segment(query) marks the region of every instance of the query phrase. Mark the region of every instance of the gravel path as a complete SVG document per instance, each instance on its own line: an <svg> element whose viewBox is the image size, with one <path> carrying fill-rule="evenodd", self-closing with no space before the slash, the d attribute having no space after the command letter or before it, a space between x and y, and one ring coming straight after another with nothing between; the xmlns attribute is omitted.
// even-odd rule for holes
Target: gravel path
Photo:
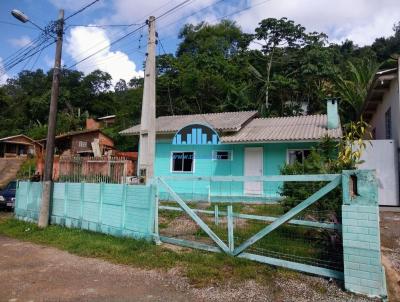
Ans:
<svg viewBox="0 0 400 302"><path fill-rule="evenodd" d="M272 280L269 284L261 285L251 280L238 284L233 284L227 281L217 286L212 286L204 288L193 288L178 268L165 272L154 270L142 270L134 267L119 265L96 259L79 257L56 249L20 241L0 236L0 274L1 286L0 301L16 302L21 301L231 301L294 301L298 302L307 301L374 301L363 297L359 297L343 292L334 282L330 283L322 278L312 277L300 274Z"/></svg>
<svg viewBox="0 0 400 302"><path fill-rule="evenodd" d="M400 211L393 211L389 208L380 212L381 240L382 262L385 267L388 292L390 301L400 301Z"/></svg>

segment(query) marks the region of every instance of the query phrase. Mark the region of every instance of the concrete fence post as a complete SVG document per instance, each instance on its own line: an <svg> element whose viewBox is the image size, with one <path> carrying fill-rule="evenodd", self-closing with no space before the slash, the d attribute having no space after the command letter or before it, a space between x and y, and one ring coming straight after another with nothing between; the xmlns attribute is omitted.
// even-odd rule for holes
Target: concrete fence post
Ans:
<svg viewBox="0 0 400 302"><path fill-rule="evenodd" d="M378 193L375 171L371 170L350 170L343 171L342 178L343 194L342 217L343 245L344 269L344 280L346 290L357 293L373 296L385 297L387 296L384 270L381 263L380 240Z"/></svg>

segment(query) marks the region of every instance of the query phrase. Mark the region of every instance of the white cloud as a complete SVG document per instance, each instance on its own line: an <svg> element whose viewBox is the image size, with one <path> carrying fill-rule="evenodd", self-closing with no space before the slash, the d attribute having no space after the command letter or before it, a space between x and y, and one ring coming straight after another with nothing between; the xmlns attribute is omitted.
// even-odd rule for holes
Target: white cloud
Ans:
<svg viewBox="0 0 400 302"><path fill-rule="evenodd" d="M272 0L262 5L257 6L234 17L238 24L242 26L244 30L252 32L260 20L271 17L277 18L286 17L306 27L308 31L321 31L327 33L331 41L342 41L349 38L359 45L371 44L376 38L393 34L392 28L394 23L400 21L400 4L398 0L382 0L378 1L364 0L354 0L350 1L346 0L292 0L282 1ZM260 2L256 0L249 0L249 5L255 5Z"/></svg>
<svg viewBox="0 0 400 302"><path fill-rule="evenodd" d="M116 0L113 2L114 6L114 12L111 20L114 22L118 22L126 24L137 23L142 23L151 15L158 17L183 1L181 0L164 0L142 1L120 0ZM158 20L156 24L159 32L165 36L165 30L171 31L171 28L176 30L184 20L182 18L206 7L217 0L203 0L201 1L193 1L176 9L176 10ZM199 14L200 16L205 14L209 11L205 10ZM169 24L172 23L168 28L162 27Z"/></svg>
<svg viewBox="0 0 400 302"><path fill-rule="evenodd" d="M22 47L26 46L32 42L31 38L25 35L22 36L18 38L13 38L9 40L12 45L16 47Z"/></svg>
<svg viewBox="0 0 400 302"><path fill-rule="evenodd" d="M2 85L6 83L6 81L9 77L10 76L6 73L4 73L3 68L4 67L3 64L1 56L0 59L0 85Z"/></svg>
<svg viewBox="0 0 400 302"><path fill-rule="evenodd" d="M142 70L137 70L136 64L129 58L127 54L121 51L112 51L110 45L110 40L105 30L100 28L86 27L77 27L72 29L66 40L66 52L77 62L83 58L103 48L106 48L89 59L77 65L76 68L86 73L89 73L97 69L108 72L112 77L113 85L120 79L123 79L127 81L134 77L143 77L144 74Z"/></svg>

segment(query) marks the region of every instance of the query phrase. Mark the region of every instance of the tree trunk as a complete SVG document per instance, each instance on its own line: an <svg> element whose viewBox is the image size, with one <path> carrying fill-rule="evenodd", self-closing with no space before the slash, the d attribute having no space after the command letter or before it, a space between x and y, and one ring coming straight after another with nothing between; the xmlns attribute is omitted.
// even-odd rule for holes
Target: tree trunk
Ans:
<svg viewBox="0 0 400 302"><path fill-rule="evenodd" d="M271 52L269 62L268 60L267 71L266 89L265 96L265 101L266 111L269 107L269 93L270 75L272 65L274 50L276 48L273 48Z"/></svg>

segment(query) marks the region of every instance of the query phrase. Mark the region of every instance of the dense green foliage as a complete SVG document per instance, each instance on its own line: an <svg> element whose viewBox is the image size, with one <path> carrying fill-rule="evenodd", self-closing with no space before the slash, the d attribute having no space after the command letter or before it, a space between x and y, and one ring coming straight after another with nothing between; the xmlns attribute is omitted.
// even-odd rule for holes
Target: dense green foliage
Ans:
<svg viewBox="0 0 400 302"><path fill-rule="evenodd" d="M233 21L225 20L215 25L203 23L197 25L187 24L178 35L181 41L175 54L165 54L157 57L158 76L157 81L157 115L184 114L257 109L264 116L296 115L306 112L311 114L325 112L325 98L333 96L342 98L340 106L342 121L346 122L355 118L362 104L370 78L378 66L390 67L392 54L400 53L400 25L395 25L393 37L377 39L371 46L359 47L349 40L339 44L329 44L326 34L314 32L310 33L302 26L286 18L276 19L270 18L261 21L252 34L245 34ZM133 79L128 83L121 79L113 88L110 74L98 70L86 75L80 72L65 69L62 74L57 129L58 133L84 128L84 118L116 114L118 123L106 132L117 140L117 146L123 150L131 149L136 143L130 138L120 138L119 131L140 121L142 90L143 79ZM34 138L43 138L46 134L52 74L52 70L45 72L39 69L35 71L23 71L0 88L0 137L13 134L24 133Z"/></svg>
<svg viewBox="0 0 400 302"><path fill-rule="evenodd" d="M344 136L342 140L337 142L327 137L322 140L313 148L308 156L301 162L295 161L294 163L286 164L281 168L281 174L286 175L321 174L340 174L344 170L349 170L356 169L357 165L363 162L360 159L367 145L365 139L370 136L368 125L362 120L355 122L351 122L344 127ZM282 187L281 192L282 199L281 205L285 211L288 211L310 196L325 185L327 182L285 182ZM322 198L312 206L310 208L313 213L314 218L323 220L328 219L333 220L332 213L341 214L342 196L341 187L339 186Z"/></svg>
<svg viewBox="0 0 400 302"><path fill-rule="evenodd" d="M350 167L344 167L337 162L337 143L329 139L325 139L319 144L311 150L310 154L305 158L303 163L297 162L297 161L292 164L287 164L281 168L281 174L286 175L319 174L332 174L341 173L342 168L352 168ZM282 199L281 204L286 212L313 194L326 184L326 182L285 182L282 187L281 194L284 198ZM313 215L315 219L325 218L325 211L331 211L334 213L340 213L340 209L342 202L341 187L333 190L313 205L309 210L314 211Z"/></svg>

